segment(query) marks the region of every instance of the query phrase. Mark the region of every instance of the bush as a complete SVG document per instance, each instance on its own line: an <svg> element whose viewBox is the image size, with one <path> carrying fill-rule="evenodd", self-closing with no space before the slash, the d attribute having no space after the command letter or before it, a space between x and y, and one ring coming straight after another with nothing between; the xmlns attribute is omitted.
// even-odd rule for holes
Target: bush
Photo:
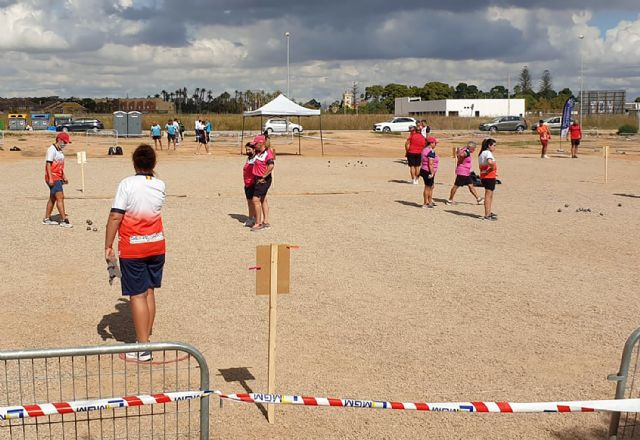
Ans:
<svg viewBox="0 0 640 440"><path fill-rule="evenodd" d="M638 127L630 124L625 124L621 126L620 126L617 133L618 135L629 134L634 134L638 133Z"/></svg>

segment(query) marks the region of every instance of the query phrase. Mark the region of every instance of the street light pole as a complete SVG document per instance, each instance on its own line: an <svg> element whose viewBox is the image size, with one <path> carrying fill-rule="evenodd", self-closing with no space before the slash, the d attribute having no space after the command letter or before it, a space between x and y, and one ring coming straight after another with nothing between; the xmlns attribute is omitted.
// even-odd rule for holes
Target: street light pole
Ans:
<svg viewBox="0 0 640 440"><path fill-rule="evenodd" d="M584 77L584 56L583 45L582 41L584 40L584 35L580 34L579 37L581 43L580 46L581 59L580 78L580 113L579 117L580 127L582 127L583 121L584 102L583 101Z"/></svg>
<svg viewBox="0 0 640 440"><path fill-rule="evenodd" d="M287 45L287 97L290 98L290 65L289 61L290 55L290 32L287 31L285 34Z"/></svg>

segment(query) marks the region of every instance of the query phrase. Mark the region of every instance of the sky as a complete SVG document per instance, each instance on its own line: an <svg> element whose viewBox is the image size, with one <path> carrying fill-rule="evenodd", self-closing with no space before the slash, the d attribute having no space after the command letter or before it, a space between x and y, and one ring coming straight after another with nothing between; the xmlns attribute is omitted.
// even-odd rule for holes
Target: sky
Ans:
<svg viewBox="0 0 640 440"><path fill-rule="evenodd" d="M579 93L582 60L585 90L626 89L628 102L640 95L640 2L636 0L467 0L404 2L382 0L85 0L0 0L0 55L0 97L26 96L141 97L184 87L204 87L216 96L225 91L246 90L287 91L286 32L290 32L290 97L300 102L313 98L325 103L333 102L356 82L362 93L367 85L395 83L421 86L430 81L476 84L485 91L496 85L514 86L523 65L527 65L537 86L544 69L550 70L556 91L567 87Z"/></svg>

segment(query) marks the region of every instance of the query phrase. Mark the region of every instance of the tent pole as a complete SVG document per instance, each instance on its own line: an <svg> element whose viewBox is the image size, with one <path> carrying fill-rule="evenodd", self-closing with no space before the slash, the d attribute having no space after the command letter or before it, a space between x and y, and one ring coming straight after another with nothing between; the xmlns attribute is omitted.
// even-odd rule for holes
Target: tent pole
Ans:
<svg viewBox="0 0 640 440"><path fill-rule="evenodd" d="M321 112L319 117L320 119L320 131L321 149L321 153L323 157L324 155L324 147L323 143L322 126L322 119Z"/></svg>
<svg viewBox="0 0 640 440"><path fill-rule="evenodd" d="M240 143L240 154L242 155L243 140L244 136L245 120L245 116L243 115L242 123L242 127Z"/></svg>
<svg viewBox="0 0 640 440"><path fill-rule="evenodd" d="M301 155L301 133L299 132L298 131L299 148L298 155ZM300 125L300 116L298 116L298 125Z"/></svg>

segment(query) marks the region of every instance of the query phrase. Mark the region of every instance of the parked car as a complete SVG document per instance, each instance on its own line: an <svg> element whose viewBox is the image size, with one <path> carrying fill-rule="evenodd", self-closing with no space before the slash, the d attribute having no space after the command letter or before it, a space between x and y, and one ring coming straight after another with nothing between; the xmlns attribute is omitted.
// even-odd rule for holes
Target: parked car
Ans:
<svg viewBox="0 0 640 440"><path fill-rule="evenodd" d="M416 126L417 122L416 119L409 117L395 117L388 121L374 124L373 131L378 132L382 132L386 133L393 132L407 132L410 126Z"/></svg>
<svg viewBox="0 0 640 440"><path fill-rule="evenodd" d="M556 117L551 117L544 119L543 120L545 124L546 125L547 125L552 132L561 132L562 118L561 116L554 116ZM537 122L533 124L532 124L531 128L533 132L534 131L538 128L539 123Z"/></svg>
<svg viewBox="0 0 640 440"><path fill-rule="evenodd" d="M301 125L293 123L284 118L274 118L267 120L264 126L264 131L267 131L269 134L274 133L282 133L293 132L294 134L298 134L303 132L303 128Z"/></svg>
<svg viewBox="0 0 640 440"><path fill-rule="evenodd" d="M56 131L83 132L92 130L95 131L99 130L104 129L104 125L101 121L97 119L83 118L78 118L80 119L75 119L69 122L64 122L61 124L56 126Z"/></svg>
<svg viewBox="0 0 640 440"><path fill-rule="evenodd" d="M503 131L511 131L522 132L527 129L527 123L525 119L519 116L504 116L495 118L490 121L480 124L479 129L482 131L488 131L492 132Z"/></svg>

